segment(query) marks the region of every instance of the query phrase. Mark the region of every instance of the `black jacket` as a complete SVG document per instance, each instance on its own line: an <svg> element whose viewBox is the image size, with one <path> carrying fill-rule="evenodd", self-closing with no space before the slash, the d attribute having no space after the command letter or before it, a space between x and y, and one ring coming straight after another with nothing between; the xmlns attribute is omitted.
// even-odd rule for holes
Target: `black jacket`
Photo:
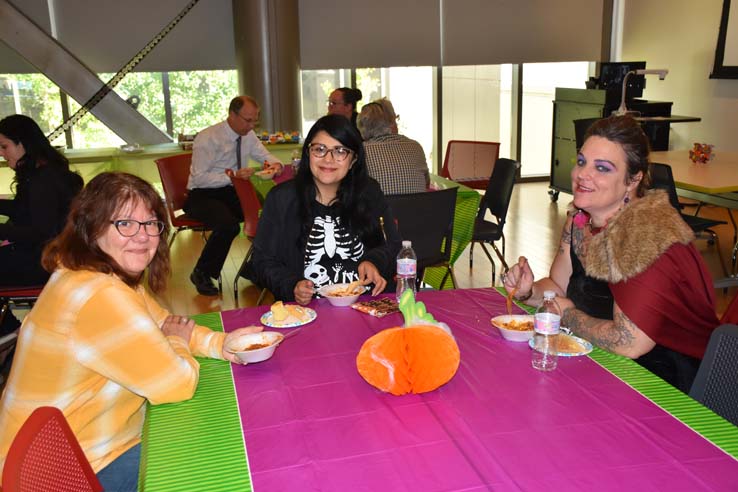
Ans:
<svg viewBox="0 0 738 492"><path fill-rule="evenodd" d="M9 222L0 225L0 240L7 240L40 252L44 245L61 231L65 224L71 201L81 189L83 184L82 178L78 174L52 166L42 166L35 170L24 187L24 191L11 200L0 200L0 215L9 216Z"/></svg>
<svg viewBox="0 0 738 492"><path fill-rule="evenodd" d="M290 180L273 188L267 195L259 221L257 235L254 241L254 250L248 265L246 276L257 285L268 288L278 300L293 301L295 284L304 278L305 238L301 237L303 233L298 210L298 197L294 180ZM379 225L379 216L383 217L386 240L378 240L379 246L372 248L366 248L360 261L368 261L374 264L388 283L386 291L392 291L394 287L395 260L401 245L401 239L394 220L384 196L377 182L371 179L367 194L371 207L371 216Z"/></svg>

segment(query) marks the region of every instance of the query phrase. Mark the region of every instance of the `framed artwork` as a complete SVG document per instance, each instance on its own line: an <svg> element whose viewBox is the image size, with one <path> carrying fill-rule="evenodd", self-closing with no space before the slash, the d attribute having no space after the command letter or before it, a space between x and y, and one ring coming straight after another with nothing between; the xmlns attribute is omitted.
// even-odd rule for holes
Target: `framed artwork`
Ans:
<svg viewBox="0 0 738 492"><path fill-rule="evenodd" d="M723 0L723 7L713 69L710 78L738 79L738 6L731 5L731 0Z"/></svg>

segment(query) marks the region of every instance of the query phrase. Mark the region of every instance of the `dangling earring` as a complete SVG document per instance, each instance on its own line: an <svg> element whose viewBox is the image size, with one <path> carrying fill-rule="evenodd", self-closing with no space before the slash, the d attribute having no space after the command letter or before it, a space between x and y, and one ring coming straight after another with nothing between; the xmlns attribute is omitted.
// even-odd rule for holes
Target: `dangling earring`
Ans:
<svg viewBox="0 0 738 492"><path fill-rule="evenodd" d="M626 194L623 200L624 204L628 204L630 200L629 194L630 193Z"/></svg>

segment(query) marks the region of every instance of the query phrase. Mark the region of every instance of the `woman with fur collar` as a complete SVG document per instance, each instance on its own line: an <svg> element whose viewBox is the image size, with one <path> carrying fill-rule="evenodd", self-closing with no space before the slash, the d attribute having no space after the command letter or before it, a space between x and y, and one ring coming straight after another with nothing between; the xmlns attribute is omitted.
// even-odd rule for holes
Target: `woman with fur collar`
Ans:
<svg viewBox="0 0 738 492"><path fill-rule="evenodd" d="M631 358L683 391L688 392L712 331L717 326L712 279L700 255L692 244L693 234L663 190L649 190L648 158L649 146L647 138L636 121L626 116L598 120L588 131L572 172L573 206L565 222L559 249L550 269L549 276L536 281L525 257L521 257L505 278L506 289L517 287L516 298L536 307L541 303L543 290L555 290L562 310L562 325L605 350Z"/></svg>

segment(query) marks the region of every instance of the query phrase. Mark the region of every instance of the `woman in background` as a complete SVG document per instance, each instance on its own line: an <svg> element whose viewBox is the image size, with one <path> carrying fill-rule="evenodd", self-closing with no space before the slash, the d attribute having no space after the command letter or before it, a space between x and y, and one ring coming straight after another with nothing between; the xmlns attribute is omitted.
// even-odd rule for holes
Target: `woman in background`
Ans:
<svg viewBox="0 0 738 492"><path fill-rule="evenodd" d="M246 328L225 334L196 325L186 317L171 315L146 291L145 282L154 294L163 292L170 273L167 215L161 198L150 184L135 176L123 173L102 173L90 181L73 204L64 231L44 250L43 265L52 274L34 307L26 317L20 330L13 366L0 403L0 466L17 431L33 410L40 406L53 406L61 409L106 491L135 490L138 476L141 434L147 399L152 405L191 399L198 383L199 365L194 355L238 362L224 347L225 342L244 333L259 331L259 327Z"/></svg>
<svg viewBox="0 0 738 492"><path fill-rule="evenodd" d="M44 245L59 233L64 226L71 201L83 186L83 178L70 170L68 160L52 146L42 131L32 118L17 114L0 119L0 154L14 172L13 187L15 194L13 199L0 199L0 215L8 216L8 221L0 224L0 286L44 285L50 275L41 267L41 255ZM16 330L21 323L8 311L0 326L0 334Z"/></svg>
<svg viewBox="0 0 738 492"><path fill-rule="evenodd" d="M350 120L354 127L357 128L357 116L358 118L357 105L362 98L362 92L358 89L343 87L335 90L329 95L328 110L328 114L337 114L345 117Z"/></svg>
<svg viewBox="0 0 738 492"><path fill-rule="evenodd" d="M317 289L324 285L357 281L364 285L373 285L372 294L377 295L388 287L392 291L395 261L401 241L386 200L377 182L368 176L360 134L346 118L338 115L328 115L319 119L310 130L303 146L301 162L310 164L300 166L295 179L282 183L271 190L267 196L261 217L247 276L258 285L269 289L277 299L308 304Z"/></svg>

